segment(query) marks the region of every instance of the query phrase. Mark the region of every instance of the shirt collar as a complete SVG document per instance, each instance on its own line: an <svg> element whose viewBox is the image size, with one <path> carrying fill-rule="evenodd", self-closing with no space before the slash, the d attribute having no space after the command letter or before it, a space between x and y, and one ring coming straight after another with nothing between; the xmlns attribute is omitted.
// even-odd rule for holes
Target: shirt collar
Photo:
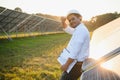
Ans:
<svg viewBox="0 0 120 80"><path fill-rule="evenodd" d="M77 29L79 27L84 25L85 24L81 23L74 29Z"/></svg>

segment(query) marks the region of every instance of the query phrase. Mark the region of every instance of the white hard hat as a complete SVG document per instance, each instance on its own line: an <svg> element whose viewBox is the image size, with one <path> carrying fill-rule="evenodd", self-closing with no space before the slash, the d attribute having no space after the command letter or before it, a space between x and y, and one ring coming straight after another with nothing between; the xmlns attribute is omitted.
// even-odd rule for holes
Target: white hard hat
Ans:
<svg viewBox="0 0 120 80"><path fill-rule="evenodd" d="M79 13L80 12L74 9L73 9L69 11L68 10L67 17L71 14L79 14L81 17L81 14Z"/></svg>

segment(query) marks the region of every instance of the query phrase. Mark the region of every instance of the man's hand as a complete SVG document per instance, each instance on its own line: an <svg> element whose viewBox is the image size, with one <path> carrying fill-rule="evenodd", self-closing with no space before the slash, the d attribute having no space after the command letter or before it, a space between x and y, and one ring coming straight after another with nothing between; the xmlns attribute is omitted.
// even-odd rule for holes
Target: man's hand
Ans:
<svg viewBox="0 0 120 80"><path fill-rule="evenodd" d="M61 70L66 71L67 71L67 70L69 66L74 60L75 59L69 58L68 58L67 62L63 65L61 66Z"/></svg>
<svg viewBox="0 0 120 80"><path fill-rule="evenodd" d="M68 67L69 66L65 64L61 66L61 70L63 71L67 71Z"/></svg>
<svg viewBox="0 0 120 80"><path fill-rule="evenodd" d="M68 27L67 26L66 22L65 24L66 19L67 18L62 16L61 19L63 29L64 28Z"/></svg>
<svg viewBox="0 0 120 80"><path fill-rule="evenodd" d="M61 22L65 22L66 21L66 17L61 16L63 17L61 17Z"/></svg>

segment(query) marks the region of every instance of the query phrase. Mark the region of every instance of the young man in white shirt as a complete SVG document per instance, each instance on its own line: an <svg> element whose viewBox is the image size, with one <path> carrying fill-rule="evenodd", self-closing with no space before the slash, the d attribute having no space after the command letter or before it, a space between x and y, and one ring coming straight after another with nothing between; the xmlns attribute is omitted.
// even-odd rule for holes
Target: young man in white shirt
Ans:
<svg viewBox="0 0 120 80"><path fill-rule="evenodd" d="M82 21L82 17L78 11L76 10L70 10L68 13L67 17L61 17L61 21L63 26L64 31L65 31L70 34L72 35L72 36L66 48L67 52L68 50L70 54L70 56L64 65L61 66L61 70L63 70L63 72L60 80L77 80L80 76L82 74L81 69L82 64L84 60L88 58L89 54L89 40L90 42L89 32L87 28L85 26L81 21ZM68 74L67 71L67 70L69 66L74 60L77 60L77 62L74 66ZM67 25L65 21L66 21L66 19L68 20L69 24L69 26Z"/></svg>

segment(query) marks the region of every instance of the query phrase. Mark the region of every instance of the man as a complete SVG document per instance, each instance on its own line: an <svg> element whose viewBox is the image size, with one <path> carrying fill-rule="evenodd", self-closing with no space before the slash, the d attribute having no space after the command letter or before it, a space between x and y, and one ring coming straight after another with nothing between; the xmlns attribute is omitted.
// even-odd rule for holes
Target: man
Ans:
<svg viewBox="0 0 120 80"><path fill-rule="evenodd" d="M72 36L66 48L65 48L68 52L69 50L70 56L64 65L61 66L61 70L63 70L63 72L60 80L77 80L80 76L82 74L81 69L82 64L84 60L88 58L89 54L89 40L90 42L89 32L85 26L81 21L82 21L82 17L78 11L76 10L70 10L68 13L67 17L61 17L61 21L63 26L64 31L65 31L70 34L72 35ZM77 60L77 62L74 66L68 74L67 71L67 70L69 66L74 60ZM69 24L69 26L67 26L66 22L66 18L68 20Z"/></svg>

